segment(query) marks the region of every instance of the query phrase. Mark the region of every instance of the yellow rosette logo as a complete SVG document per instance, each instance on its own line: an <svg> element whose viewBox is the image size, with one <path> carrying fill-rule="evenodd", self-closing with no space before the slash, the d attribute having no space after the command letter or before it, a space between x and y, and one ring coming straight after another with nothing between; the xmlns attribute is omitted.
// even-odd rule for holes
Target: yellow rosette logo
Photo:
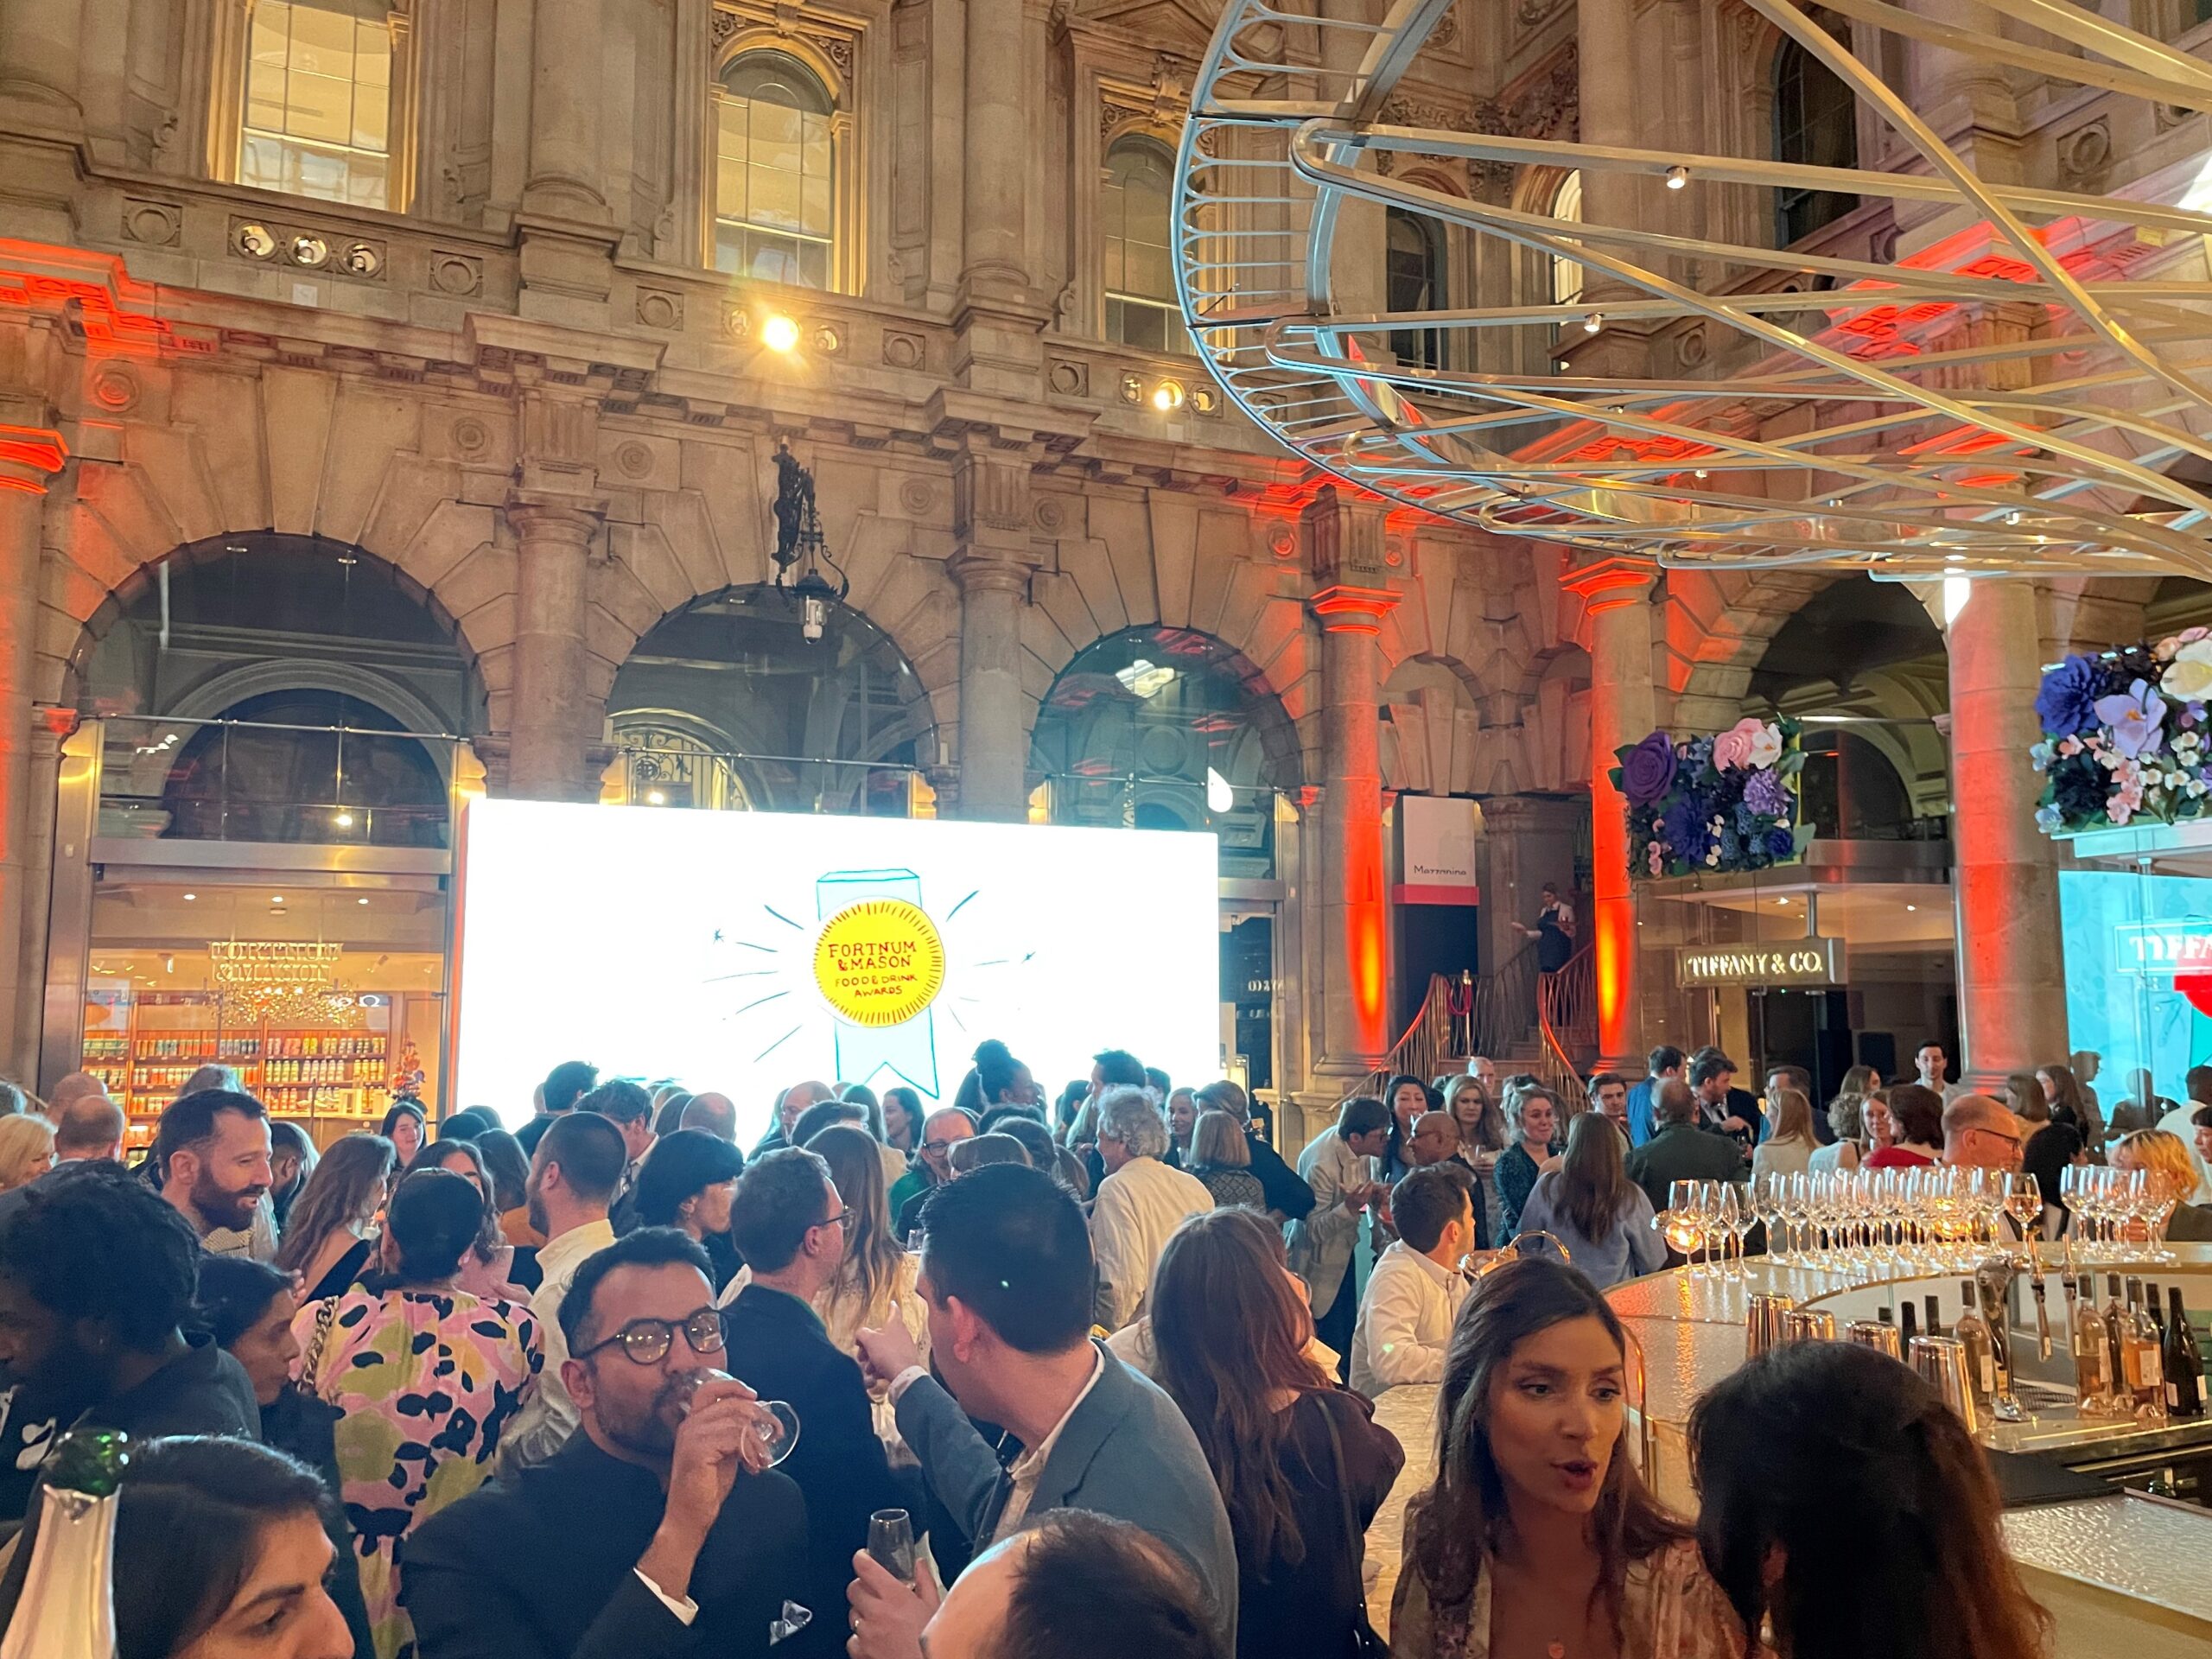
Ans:
<svg viewBox="0 0 2212 1659"><path fill-rule="evenodd" d="M943 987L946 960L944 943L933 922L918 906L902 899L881 898L860 902L837 912L823 925L815 946L814 969L817 983L826 1001L842 1019L859 1027L878 1029L903 1024L926 1011Z"/></svg>

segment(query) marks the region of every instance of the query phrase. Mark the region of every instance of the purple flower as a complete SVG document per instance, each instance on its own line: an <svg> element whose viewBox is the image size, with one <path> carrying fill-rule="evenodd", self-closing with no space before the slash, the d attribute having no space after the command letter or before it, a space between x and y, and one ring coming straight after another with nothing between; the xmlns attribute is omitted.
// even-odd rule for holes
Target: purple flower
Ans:
<svg viewBox="0 0 2212 1659"><path fill-rule="evenodd" d="M1669 809L1664 820L1664 839L1678 858L1694 860L1700 855L1709 836L1707 821L1694 802L1680 798Z"/></svg>
<svg viewBox="0 0 2212 1659"><path fill-rule="evenodd" d="M1630 804L1649 804L1664 797L1675 781L1678 763L1672 741L1664 732L1654 732L1641 742L1622 752L1622 792Z"/></svg>
<svg viewBox="0 0 2212 1659"><path fill-rule="evenodd" d="M1789 797L1786 781L1777 770L1764 769L1750 772L1745 785L1744 804L1767 817L1786 817L1789 809Z"/></svg>
<svg viewBox="0 0 2212 1659"><path fill-rule="evenodd" d="M2161 740L2160 728L2165 708L2164 701L2146 679L2136 678L2126 691L2097 698L2093 707L2099 722L2112 728L2112 746L2131 760L2158 748Z"/></svg>
<svg viewBox="0 0 2212 1659"><path fill-rule="evenodd" d="M1768 831L1765 839L1765 849L1770 856L1778 861L1793 856L1796 851L1794 833L1788 828L1777 827Z"/></svg>
<svg viewBox="0 0 2212 1659"><path fill-rule="evenodd" d="M2053 736L2076 735L2094 731L2099 723L2096 704L2101 689L2100 667L2094 658L2079 654L2069 657L2044 675L2034 704L2045 732Z"/></svg>

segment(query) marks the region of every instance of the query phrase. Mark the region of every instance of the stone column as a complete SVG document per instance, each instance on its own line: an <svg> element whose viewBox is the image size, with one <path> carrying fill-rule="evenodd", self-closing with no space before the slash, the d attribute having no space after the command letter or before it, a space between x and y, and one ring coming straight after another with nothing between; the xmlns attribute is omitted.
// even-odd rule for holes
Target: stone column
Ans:
<svg viewBox="0 0 2212 1659"><path fill-rule="evenodd" d="M1627 868L1628 837L1625 802L1609 778L1618 748L1646 737L1657 725L1649 603L1655 573L1648 565L1606 558L1570 572L1560 585L1584 599L1592 671L1590 709L1592 871L1590 936L1593 944L1601 1068L1635 1067L1644 1034L1639 1029L1637 921Z"/></svg>
<svg viewBox="0 0 2212 1659"><path fill-rule="evenodd" d="M1325 485L1301 516L1300 528L1317 588L1307 603L1320 628L1322 791L1319 825L1321 1052L1313 1068L1318 1083L1339 1084L1362 1077L1379 1065L1390 1044L1387 1014L1390 960L1378 721L1381 626L1402 597L1387 582L1382 510Z"/></svg>
<svg viewBox="0 0 2212 1659"><path fill-rule="evenodd" d="M569 499L531 499L519 492L509 503L506 514L518 542L517 635L515 644L506 792L520 798L589 800L597 795L596 780L588 776L585 747L598 734L584 730L591 710L585 684L584 617L591 541L601 526L597 515Z"/></svg>
<svg viewBox="0 0 2212 1659"><path fill-rule="evenodd" d="M21 1065L26 1051L35 1051L37 1022L23 1029L21 1013L25 999L22 961L34 859L34 702L43 513L48 481L66 463L67 448L57 431L40 427L0 424L0 1058L18 1076L35 1076Z"/></svg>
<svg viewBox="0 0 2212 1659"><path fill-rule="evenodd" d="M2037 588L2031 582L1974 582L1970 600L1948 630L1954 850L1958 894L1960 1013L1965 1056L1961 1075L1976 1086L2000 1095L2004 1077L2068 1053L2067 1005L2055 846L2037 830L2033 818L2041 786L2028 753L2042 734L2033 703L2040 683L2042 658Z"/></svg>
<svg viewBox="0 0 2212 1659"><path fill-rule="evenodd" d="M1021 619L1036 559L1029 539L1030 459L1027 451L1001 453L978 447L958 459L954 474L956 552L948 567L962 594L957 810L961 817L1017 822L1027 817L1028 734L1022 666Z"/></svg>
<svg viewBox="0 0 2212 1659"><path fill-rule="evenodd" d="M963 282L969 294L988 290L1012 299L1026 296L1026 191L1031 155L1026 89L1041 99L1042 89L1029 89L1026 72L1026 0L967 0L964 49L966 73L963 193Z"/></svg>
<svg viewBox="0 0 2212 1659"><path fill-rule="evenodd" d="M529 168L523 204L531 212L571 219L601 219L607 216L601 127L606 52L604 0L537 0L532 50Z"/></svg>
<svg viewBox="0 0 2212 1659"><path fill-rule="evenodd" d="M1656 73L1648 42L1637 41L1634 0L1580 0L1576 11L1579 138L1582 144L1636 148L1643 138L1637 117L1639 76ZM1638 223L1638 179L1632 174L1591 168L1583 171L1583 218L1587 223L1626 227ZM1620 285L1595 272L1586 272L1583 298L1595 302L1627 292ZM1619 254L1618 245L1605 251Z"/></svg>

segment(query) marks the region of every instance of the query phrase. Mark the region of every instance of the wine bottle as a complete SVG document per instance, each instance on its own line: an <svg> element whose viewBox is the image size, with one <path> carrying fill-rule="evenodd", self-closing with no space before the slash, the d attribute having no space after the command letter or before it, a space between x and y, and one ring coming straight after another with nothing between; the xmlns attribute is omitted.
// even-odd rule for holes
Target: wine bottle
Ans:
<svg viewBox="0 0 2212 1659"><path fill-rule="evenodd" d="M1994 1357L1990 1329L1976 1309L1976 1291L1972 1281L1961 1282L1961 1308L1954 1332L1963 1350L1968 1385L1975 1390L1978 1402L1986 1406L1994 1398L1996 1389Z"/></svg>
<svg viewBox="0 0 2212 1659"><path fill-rule="evenodd" d="M2162 1346L2157 1327L2142 1309L2140 1281L2132 1277L2126 1282L2126 1306L2124 1316L2129 1331L2125 1351L2127 1379L2137 1421L2140 1423L2163 1423L2167 1416L2163 1376Z"/></svg>
<svg viewBox="0 0 2212 1659"><path fill-rule="evenodd" d="M130 1439L118 1430L75 1430L61 1438L46 1462L36 1536L15 1616L0 1643L0 1659L114 1659L117 1650L112 1596L112 1544L117 1495L130 1454Z"/></svg>
<svg viewBox="0 0 2212 1659"><path fill-rule="evenodd" d="M2202 1352L2183 1302L2179 1286L2168 1287L2169 1309L2164 1362L2169 1413L2171 1418L2197 1418L2205 1414L2206 1404Z"/></svg>
<svg viewBox="0 0 2212 1659"><path fill-rule="evenodd" d="M2079 1413L2086 1418L2110 1415L2112 1409L2112 1385L2104 1322L2093 1303L2090 1280L2084 1274L2077 1281L2066 1284L2069 1304L2069 1341L2075 1370Z"/></svg>
<svg viewBox="0 0 2212 1659"><path fill-rule="evenodd" d="M1939 1337L1943 1334L1940 1315L1939 1297L1930 1293L1924 1297L1925 1321L1925 1334L1930 1337Z"/></svg>
<svg viewBox="0 0 2212 1659"><path fill-rule="evenodd" d="M1907 1298L1899 1301L1899 1319L1900 1338L1905 1353L1909 1356L1911 1351L1911 1345L1918 1333L1916 1327L1916 1313L1914 1303Z"/></svg>

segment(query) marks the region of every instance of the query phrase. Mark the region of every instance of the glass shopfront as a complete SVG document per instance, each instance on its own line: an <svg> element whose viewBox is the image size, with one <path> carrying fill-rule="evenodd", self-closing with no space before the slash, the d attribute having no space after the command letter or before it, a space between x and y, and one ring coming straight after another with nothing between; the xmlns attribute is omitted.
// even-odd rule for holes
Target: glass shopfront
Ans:
<svg viewBox="0 0 2212 1659"><path fill-rule="evenodd" d="M2139 839L2168 842L2169 850L2098 857L2092 850L2103 837L2083 839L2065 854L2058 884L2065 956L2069 1055L2052 1053L2046 1059L2069 1059L2082 1082L2094 1090L2108 1122L2116 1105L2144 1103L2146 1091L2137 1074L2146 1070L2161 1112L2186 1099L2185 1075L2192 1066L2212 1062L2212 851L2172 846L2185 832L2153 830ZM2147 1127L2123 1119L2120 1127Z"/></svg>

